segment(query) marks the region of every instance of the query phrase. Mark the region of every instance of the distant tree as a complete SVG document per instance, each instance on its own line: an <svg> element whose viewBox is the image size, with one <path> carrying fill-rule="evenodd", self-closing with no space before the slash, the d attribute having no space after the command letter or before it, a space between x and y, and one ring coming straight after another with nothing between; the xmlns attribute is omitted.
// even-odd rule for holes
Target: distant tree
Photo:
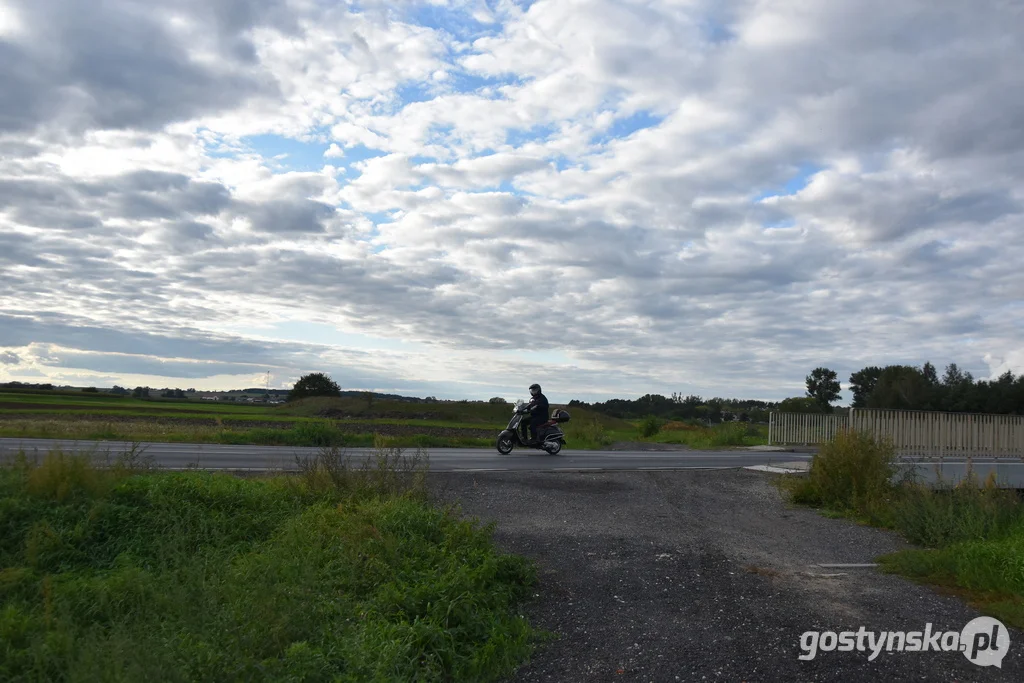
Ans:
<svg viewBox="0 0 1024 683"><path fill-rule="evenodd" d="M937 386L939 382L936 369L930 362L926 362L922 368L922 373L926 382L931 386Z"/></svg>
<svg viewBox="0 0 1024 683"><path fill-rule="evenodd" d="M94 387L88 387L81 390L85 393L98 393L98 388Z"/></svg>
<svg viewBox="0 0 1024 683"><path fill-rule="evenodd" d="M971 373L961 371L956 363L951 363L946 367L942 382L942 384L948 387L951 387L967 383L973 383L973 378Z"/></svg>
<svg viewBox="0 0 1024 683"><path fill-rule="evenodd" d="M920 410L926 409L930 401L930 389L924 374L921 370L912 366L894 365L885 367L880 374L875 388L867 402L867 407L873 409L887 409Z"/></svg>
<svg viewBox="0 0 1024 683"><path fill-rule="evenodd" d="M333 381L330 377L322 373L311 373L303 376L295 383L288 397L288 401L315 396L341 396L341 391L339 385Z"/></svg>
<svg viewBox="0 0 1024 683"><path fill-rule="evenodd" d="M507 404L507 400L501 397L491 397L488 402L491 404Z"/></svg>
<svg viewBox="0 0 1024 683"><path fill-rule="evenodd" d="M849 379L849 385L848 387L853 395L852 407L857 408L863 408L867 406L868 400L875 389L878 379L882 372L882 368L875 366L870 366L852 374Z"/></svg>
<svg viewBox="0 0 1024 683"><path fill-rule="evenodd" d="M117 385L116 385L111 388L110 393L117 395L126 395L130 393L129 390Z"/></svg>
<svg viewBox="0 0 1024 683"><path fill-rule="evenodd" d="M144 387L138 386L132 391L132 396L136 398L150 398L150 391L149 387Z"/></svg>
<svg viewBox="0 0 1024 683"><path fill-rule="evenodd" d="M784 400L780 403L779 410L782 412L819 414L825 412L823 405L816 399L811 397L792 397Z"/></svg>
<svg viewBox="0 0 1024 683"><path fill-rule="evenodd" d="M817 367L805 378L807 393L807 397L815 399L822 406L822 412L830 412L832 408L831 403L840 398L840 385L835 371L824 367Z"/></svg>

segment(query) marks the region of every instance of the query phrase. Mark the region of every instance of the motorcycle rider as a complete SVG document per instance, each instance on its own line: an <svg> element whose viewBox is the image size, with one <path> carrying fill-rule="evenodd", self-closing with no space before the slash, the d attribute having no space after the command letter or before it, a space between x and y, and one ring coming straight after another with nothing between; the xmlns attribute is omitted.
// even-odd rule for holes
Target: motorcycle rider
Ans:
<svg viewBox="0 0 1024 683"><path fill-rule="evenodd" d="M550 409L549 402L542 392L539 384L534 383L529 388L531 399L526 408L530 414L530 423L531 443L536 445L538 438L538 430L541 425L548 421L548 413Z"/></svg>

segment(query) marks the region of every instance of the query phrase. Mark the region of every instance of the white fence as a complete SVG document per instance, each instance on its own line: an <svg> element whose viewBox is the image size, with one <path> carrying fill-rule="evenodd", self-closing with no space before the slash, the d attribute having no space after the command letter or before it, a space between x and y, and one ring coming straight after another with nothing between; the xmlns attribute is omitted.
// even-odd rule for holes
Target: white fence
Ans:
<svg viewBox="0 0 1024 683"><path fill-rule="evenodd" d="M771 413L769 425L769 445L814 445L828 442L839 430L849 428L869 434L877 438L890 440L900 456L931 457L959 456L966 457L1024 458L1024 416L916 411L851 409L848 415L821 415L790 413Z"/></svg>
<svg viewBox="0 0 1024 683"><path fill-rule="evenodd" d="M769 445L814 445L828 442L838 431L849 427L848 418L844 415L785 413L770 413L769 426Z"/></svg>

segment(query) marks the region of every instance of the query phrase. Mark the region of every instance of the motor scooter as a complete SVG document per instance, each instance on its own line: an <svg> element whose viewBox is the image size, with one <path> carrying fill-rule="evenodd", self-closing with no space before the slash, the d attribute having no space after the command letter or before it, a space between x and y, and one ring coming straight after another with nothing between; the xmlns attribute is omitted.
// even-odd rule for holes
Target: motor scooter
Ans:
<svg viewBox="0 0 1024 683"><path fill-rule="evenodd" d="M564 410L555 410L548 422L538 426L537 434L538 438L537 442L531 442L529 434L529 423L522 420L528 412L528 405L519 399L513 409L513 416L506 429L499 434L496 445L498 452L504 455L510 453L517 446L542 450L552 455L559 453L566 440L565 435L559 425L569 421L570 417L568 412Z"/></svg>

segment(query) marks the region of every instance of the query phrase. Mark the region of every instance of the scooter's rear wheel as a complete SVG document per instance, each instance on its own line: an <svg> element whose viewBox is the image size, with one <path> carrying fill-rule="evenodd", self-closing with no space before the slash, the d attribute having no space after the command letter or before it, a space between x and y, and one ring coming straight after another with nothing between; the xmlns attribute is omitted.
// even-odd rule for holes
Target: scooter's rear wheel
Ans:
<svg viewBox="0 0 1024 683"><path fill-rule="evenodd" d="M504 455L510 453L514 447L514 443L510 435L499 435L497 442L497 448L498 452Z"/></svg>
<svg viewBox="0 0 1024 683"><path fill-rule="evenodd" d="M560 452L562 445L562 441L554 441L545 443L544 448L548 454L555 455Z"/></svg>

